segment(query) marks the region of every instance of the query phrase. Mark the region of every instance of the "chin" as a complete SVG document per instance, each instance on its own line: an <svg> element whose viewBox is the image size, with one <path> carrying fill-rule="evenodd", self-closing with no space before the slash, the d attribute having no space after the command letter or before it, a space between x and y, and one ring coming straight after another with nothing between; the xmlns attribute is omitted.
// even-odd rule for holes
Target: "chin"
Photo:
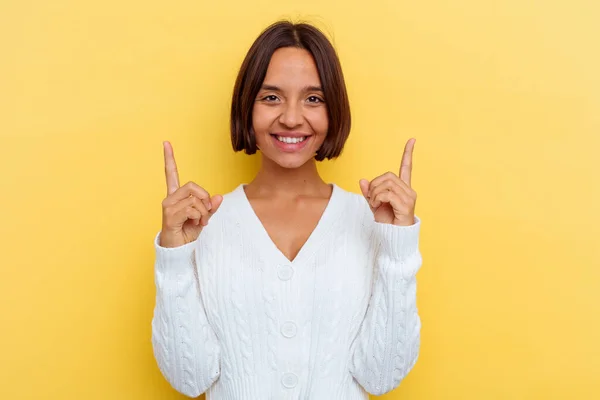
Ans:
<svg viewBox="0 0 600 400"><path fill-rule="evenodd" d="M279 154L274 157L270 157L266 155L270 160L278 165L283 168L289 169L293 169L300 168L308 162L314 159L314 156L307 155L293 154L295 155L287 154L289 155L283 154Z"/></svg>

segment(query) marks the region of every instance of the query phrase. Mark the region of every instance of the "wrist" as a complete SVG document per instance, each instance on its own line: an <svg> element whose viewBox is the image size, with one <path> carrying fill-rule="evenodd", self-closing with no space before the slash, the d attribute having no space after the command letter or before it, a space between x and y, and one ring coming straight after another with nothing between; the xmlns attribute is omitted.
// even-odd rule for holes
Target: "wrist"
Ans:
<svg viewBox="0 0 600 400"><path fill-rule="evenodd" d="M174 234L164 230L162 230L159 236L159 240L158 242L159 246L167 248L173 248L182 246L187 244L184 238L180 235L174 235Z"/></svg>

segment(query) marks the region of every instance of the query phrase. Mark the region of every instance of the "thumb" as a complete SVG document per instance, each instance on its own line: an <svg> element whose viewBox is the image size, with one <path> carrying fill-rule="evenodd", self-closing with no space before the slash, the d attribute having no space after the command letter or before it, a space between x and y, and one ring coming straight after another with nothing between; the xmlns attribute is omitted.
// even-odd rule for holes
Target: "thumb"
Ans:
<svg viewBox="0 0 600 400"><path fill-rule="evenodd" d="M359 181L359 185L362 193L364 197L368 200L369 200L368 195L370 183L367 179L360 179Z"/></svg>
<svg viewBox="0 0 600 400"><path fill-rule="evenodd" d="M211 207L210 214L212 214L216 213L223 201L223 196L219 195L215 195L210 198Z"/></svg>

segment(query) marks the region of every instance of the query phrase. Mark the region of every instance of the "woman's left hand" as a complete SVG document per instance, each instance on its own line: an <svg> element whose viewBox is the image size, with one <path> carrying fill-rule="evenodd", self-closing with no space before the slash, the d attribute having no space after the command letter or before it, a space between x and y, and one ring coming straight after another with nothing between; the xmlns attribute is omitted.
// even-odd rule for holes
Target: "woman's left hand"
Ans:
<svg viewBox="0 0 600 400"><path fill-rule="evenodd" d="M415 141L414 137L408 141L405 147L400 169L398 176L390 171L374 179L370 182L365 179L361 179L359 183L362 193L367 200L374 215L375 221L381 223L387 223L399 226L409 226L415 224L415 209L417 194L411 187L412 158Z"/></svg>

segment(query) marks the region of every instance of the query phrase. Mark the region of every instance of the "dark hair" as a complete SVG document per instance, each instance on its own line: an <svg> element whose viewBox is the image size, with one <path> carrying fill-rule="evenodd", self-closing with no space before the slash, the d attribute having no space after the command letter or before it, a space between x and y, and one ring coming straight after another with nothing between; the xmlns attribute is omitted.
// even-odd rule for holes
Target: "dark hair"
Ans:
<svg viewBox="0 0 600 400"><path fill-rule="evenodd" d="M242 64L235 83L232 100L230 125L232 145L235 152L243 150L248 154L255 154L257 147L252 122L252 111L255 99L263 83L272 55L277 49L285 47L294 47L307 50L312 56L316 64L324 94L329 122L329 130L322 146L317 152L315 159L319 161L338 157L341 153L350 131L351 123L350 106L339 59L331 43L319 29L306 23L294 23L286 21L279 21L266 28L253 43Z"/></svg>

